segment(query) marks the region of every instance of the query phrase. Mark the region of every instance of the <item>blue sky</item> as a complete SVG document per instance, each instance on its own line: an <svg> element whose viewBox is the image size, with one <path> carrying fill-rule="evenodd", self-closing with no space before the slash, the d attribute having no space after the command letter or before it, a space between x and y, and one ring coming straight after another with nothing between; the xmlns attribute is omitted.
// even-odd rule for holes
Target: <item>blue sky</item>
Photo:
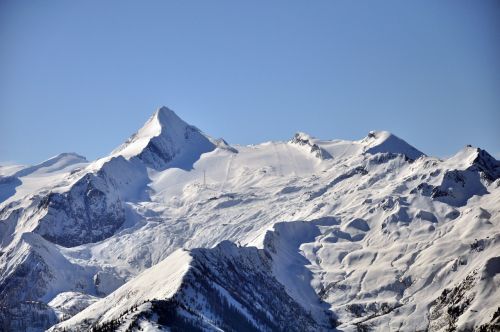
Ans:
<svg viewBox="0 0 500 332"><path fill-rule="evenodd" d="M0 5L0 160L35 163L62 152L77 152L91 159L104 156L142 125L157 107L165 104L187 121L213 136L223 137L230 143L248 144L271 140L287 140L299 129L321 138L361 139L372 129L392 131L429 155L449 156L467 144L479 146L500 158L500 3L496 1L429 0L424 1L83 1L1 0Z"/></svg>

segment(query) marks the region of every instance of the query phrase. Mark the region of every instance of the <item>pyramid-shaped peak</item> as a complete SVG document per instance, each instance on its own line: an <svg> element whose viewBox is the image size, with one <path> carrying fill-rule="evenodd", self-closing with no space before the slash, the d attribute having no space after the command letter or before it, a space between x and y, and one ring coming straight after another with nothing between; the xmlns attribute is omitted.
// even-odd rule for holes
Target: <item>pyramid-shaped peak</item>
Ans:
<svg viewBox="0 0 500 332"><path fill-rule="evenodd" d="M447 159L448 162L453 163L467 165L467 166L473 164L475 159L479 157L481 151L489 155L487 152L471 145L466 145L461 149L454 155Z"/></svg>
<svg viewBox="0 0 500 332"><path fill-rule="evenodd" d="M480 148L467 145L459 151L453 156L447 159L446 162L449 166L458 169L468 169L481 171L487 179L493 181L500 178L500 161L497 160L486 151Z"/></svg>
<svg viewBox="0 0 500 332"><path fill-rule="evenodd" d="M115 156L121 155L126 159L138 159L150 167L159 170L169 167L178 167L187 169L191 168L194 161L203 153L211 151L216 147L213 140L198 129L182 120L176 113L167 107L163 106L156 110L144 125L123 144L111 153Z"/></svg>
<svg viewBox="0 0 500 332"><path fill-rule="evenodd" d="M387 131L370 131L366 137L360 141L364 146L365 152L372 154L381 153L392 153L403 154L409 158L413 160L425 155L425 154L412 146L402 139L391 133Z"/></svg>
<svg viewBox="0 0 500 332"><path fill-rule="evenodd" d="M156 113L174 113L175 115L175 112L166 106L162 106L157 109Z"/></svg>
<svg viewBox="0 0 500 332"><path fill-rule="evenodd" d="M153 118L155 118L161 126L165 126L169 124L173 125L176 123L182 123L183 125L187 125L185 121L184 121L172 110L165 106L161 106L163 107L158 108L156 112L153 114Z"/></svg>
<svg viewBox="0 0 500 332"><path fill-rule="evenodd" d="M148 120L143 126L136 134L136 136L155 136L160 135L163 128L172 128L179 127L183 128L190 125L183 120L172 110L165 106L162 106L156 110Z"/></svg>

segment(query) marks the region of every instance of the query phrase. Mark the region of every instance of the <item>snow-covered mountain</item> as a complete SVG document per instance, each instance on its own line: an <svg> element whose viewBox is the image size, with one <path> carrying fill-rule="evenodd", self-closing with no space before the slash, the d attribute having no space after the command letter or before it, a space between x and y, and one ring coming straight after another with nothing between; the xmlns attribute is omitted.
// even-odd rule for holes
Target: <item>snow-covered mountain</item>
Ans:
<svg viewBox="0 0 500 332"><path fill-rule="evenodd" d="M270 142L248 146L229 145L222 139L215 139L181 120L174 112L163 106L129 139L108 156L92 162L76 154L62 154L35 166L0 166L0 330L5 331L134 331L138 330L235 331L365 331L435 331L460 330L497 331L500 327L500 162L481 149L468 146L446 160L429 157L391 133L375 130L359 141L321 140L300 132L286 142Z"/></svg>

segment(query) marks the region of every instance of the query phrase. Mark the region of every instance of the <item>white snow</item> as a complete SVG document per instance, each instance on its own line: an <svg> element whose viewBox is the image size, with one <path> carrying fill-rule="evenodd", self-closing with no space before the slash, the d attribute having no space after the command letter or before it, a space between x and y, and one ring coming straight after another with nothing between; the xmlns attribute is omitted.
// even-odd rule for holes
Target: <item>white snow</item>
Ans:
<svg viewBox="0 0 500 332"><path fill-rule="evenodd" d="M300 132L298 137L311 143L307 147L289 142L269 142L248 146L228 145L196 131L193 139L185 139L187 124L170 110L161 107L131 139L108 156L92 163L54 163L20 177L13 194L0 204L5 221L14 209L9 203L22 207L30 206L30 197L45 192L65 192L88 171L95 175L102 170L115 183L114 191L123 201L127 221L115 234L101 241L68 248L52 245L47 240L40 241L48 254L43 256L51 268L60 270L43 298L48 302L61 293L75 291L74 282L61 282L69 268L74 272L66 276L90 287L99 274L105 283L98 292L109 295L85 310L85 317L99 322L115 318L132 306L156 297L168 298L175 293L190 263L190 255L178 248L212 247L225 239L242 245L266 248L266 234L274 233L273 272L292 297L319 319L323 310L332 310L337 316L344 331L356 331L356 323L371 324L377 330L426 330L429 325L429 309L445 288L452 289L476 269L488 277L478 278L473 289L476 295L456 324L466 326L486 323L498 306L500 279L489 261L498 255L500 231L500 181L489 182L472 173L464 177L466 185L447 183L446 172L465 171L478 156L477 148L466 147L452 157L444 160L428 157L393 134L377 130L359 141L321 140ZM19 218L12 217L0 227L2 250L28 250L32 240L18 244L20 233L33 231L38 219L27 212ZM143 163L140 158L151 141L176 156L170 163ZM423 184L434 187L442 185L459 191L453 201L448 197L432 197L415 189ZM330 159L318 159L309 149L314 144L331 155ZM486 241L481 252L471 249L476 239ZM15 269L16 260L0 264L0 269ZM83 317L77 315L60 326L69 326ZM153 330L149 323L142 321L144 327ZM147 153L147 161L156 160ZM94 296L98 294L80 290Z"/></svg>
<svg viewBox="0 0 500 332"><path fill-rule="evenodd" d="M192 259L188 252L180 249L172 253L169 257L145 272L139 275L131 281L118 289L110 295L101 301L94 303L83 312L60 324L58 328L63 328L72 326L72 322L81 320L82 316L96 323L118 318L123 313L134 306L143 304L146 300L159 299L167 299L173 295L181 284L183 276L188 270L191 259Z"/></svg>

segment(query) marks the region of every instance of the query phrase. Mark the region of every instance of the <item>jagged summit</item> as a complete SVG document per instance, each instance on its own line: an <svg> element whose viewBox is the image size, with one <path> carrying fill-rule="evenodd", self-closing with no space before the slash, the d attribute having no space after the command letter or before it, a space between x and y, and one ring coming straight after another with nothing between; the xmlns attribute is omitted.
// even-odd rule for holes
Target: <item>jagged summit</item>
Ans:
<svg viewBox="0 0 500 332"><path fill-rule="evenodd" d="M300 131L296 133L292 139L292 143L294 141L302 140L304 141L316 139L314 137L304 132L300 132Z"/></svg>
<svg viewBox="0 0 500 332"><path fill-rule="evenodd" d="M417 159L422 156L425 156L425 154L412 146L405 141L401 139L395 135L387 131L370 131L367 136L360 141L364 146L364 152L372 154L381 153L391 153L404 154L409 158L413 160Z"/></svg>
<svg viewBox="0 0 500 332"><path fill-rule="evenodd" d="M139 159L149 167L155 169L160 170L170 167L176 167L188 169L192 168L192 164L198 159L201 154L211 151L216 147L213 139L203 133L197 128L188 124L180 118L171 110L164 106L156 111L142 127L121 146L112 152L113 156L122 156L126 159Z"/></svg>
<svg viewBox="0 0 500 332"><path fill-rule="evenodd" d="M478 156L481 149L474 147L470 145L466 145L456 153L447 160L447 162L452 163L462 164L465 166L470 166Z"/></svg>
<svg viewBox="0 0 500 332"><path fill-rule="evenodd" d="M485 174L488 179L492 181L500 178L500 162L490 155L487 151L477 148L477 157L473 160L473 164L481 171Z"/></svg>
<svg viewBox="0 0 500 332"><path fill-rule="evenodd" d="M305 147L309 150L309 152L313 154L318 158L322 160L329 159L333 158L329 152L322 148L316 143L316 139L310 135L303 132L297 132L294 136L290 141L290 143Z"/></svg>
<svg viewBox="0 0 500 332"><path fill-rule="evenodd" d="M486 151L480 148L467 145L446 161L451 166L453 166L458 169L468 169L481 171L488 180L493 181L500 178L500 161L497 160Z"/></svg>
<svg viewBox="0 0 500 332"><path fill-rule="evenodd" d="M387 153L405 155L408 159L413 160L426 155L395 135L387 131L370 131L366 137L358 141L334 140L321 140L303 132L297 132L289 143L306 148L318 158L324 160L328 159L347 158L360 155L365 153L370 154Z"/></svg>

